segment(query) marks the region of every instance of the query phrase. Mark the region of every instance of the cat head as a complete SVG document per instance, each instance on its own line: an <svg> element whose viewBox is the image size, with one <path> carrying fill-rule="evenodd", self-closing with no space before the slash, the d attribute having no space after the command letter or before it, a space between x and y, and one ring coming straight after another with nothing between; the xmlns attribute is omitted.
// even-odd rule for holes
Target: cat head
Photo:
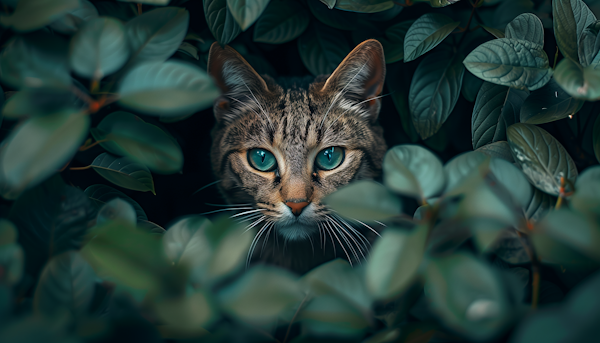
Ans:
<svg viewBox="0 0 600 343"><path fill-rule="evenodd" d="M222 91L222 96L215 101L214 112L217 122L213 132L211 159L213 171L220 181L219 187L226 200L247 210L244 214L263 230L272 229L286 240L295 241L308 239L335 215L321 202L325 196L354 180L374 178L380 174L382 161L386 148L381 128L376 121L381 105L380 96L385 78L385 64L382 46L377 40L367 40L356 47L341 63L331 75L314 78L277 80L265 75L261 76L231 47L213 44L209 54L208 71Z"/></svg>

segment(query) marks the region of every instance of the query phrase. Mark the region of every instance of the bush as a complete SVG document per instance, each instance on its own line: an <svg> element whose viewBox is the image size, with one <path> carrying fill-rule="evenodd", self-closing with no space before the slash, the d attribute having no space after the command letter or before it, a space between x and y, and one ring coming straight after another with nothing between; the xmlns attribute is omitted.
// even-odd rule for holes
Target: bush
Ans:
<svg viewBox="0 0 600 343"><path fill-rule="evenodd" d="M489 342L554 342L595 340L600 312L600 271L600 123L596 101L600 99L600 26L598 1L566 0L269 0L163 0L99 1L77 0L1 0L0 73L3 126L0 156L0 342L319 341L402 342L482 341ZM206 72L208 50L213 42L233 45L259 73L303 76L331 73L353 46L371 37L382 42L388 69L381 119L390 148L385 157L382 181L356 181L325 198L328 206L343 216L386 226L366 261L356 266L338 258L301 275L271 266L244 267L252 236L239 234L244 225L217 211L210 218L200 215L216 199L207 158L208 133L214 122L210 108L220 92Z"/></svg>

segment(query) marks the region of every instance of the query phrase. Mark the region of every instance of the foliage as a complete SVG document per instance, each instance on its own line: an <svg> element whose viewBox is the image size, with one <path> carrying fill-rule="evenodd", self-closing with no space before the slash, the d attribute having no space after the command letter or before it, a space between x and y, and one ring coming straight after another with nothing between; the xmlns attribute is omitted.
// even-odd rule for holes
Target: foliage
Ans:
<svg viewBox="0 0 600 343"><path fill-rule="evenodd" d="M445 341L526 342L593 341L598 336L600 271L600 125L597 102L600 98L600 1L591 0L284 0L0 0L0 104L2 108L0 163L0 342L26 342L295 341L410 342ZM391 148L384 157L382 179L353 182L324 199L330 208L365 225L377 223L385 227L360 266L337 258L300 276L273 266L247 266L246 253L254 248L248 228L229 216L172 215L166 230L149 220L157 216L139 193L168 194L156 181L179 177L194 158L173 126L203 116L193 136L209 136L212 103L221 93L206 71L208 51L213 42L233 45L259 73L330 74L356 44L373 37L384 45L387 73L381 118ZM102 181L77 183L77 172Z"/></svg>

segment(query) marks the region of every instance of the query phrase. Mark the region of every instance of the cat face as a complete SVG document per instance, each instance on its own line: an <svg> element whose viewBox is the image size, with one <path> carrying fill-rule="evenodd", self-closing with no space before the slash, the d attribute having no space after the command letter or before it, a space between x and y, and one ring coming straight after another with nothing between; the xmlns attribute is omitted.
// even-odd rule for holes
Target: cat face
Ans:
<svg viewBox="0 0 600 343"><path fill-rule="evenodd" d="M380 173L383 156L386 150L381 128L376 122L380 107L379 95L385 78L385 65L381 43L369 39L356 47L329 77L281 80L277 81L267 76L259 76L249 64L231 47L221 47L216 43L211 47L208 65L209 72L224 93L215 103L214 112L217 122L213 132L211 158L213 171L220 181L220 190L229 203L238 204L246 211L242 212L261 231L273 231L287 241L307 240L321 230L331 227L337 216L322 203L323 197L354 180L373 178Z"/></svg>

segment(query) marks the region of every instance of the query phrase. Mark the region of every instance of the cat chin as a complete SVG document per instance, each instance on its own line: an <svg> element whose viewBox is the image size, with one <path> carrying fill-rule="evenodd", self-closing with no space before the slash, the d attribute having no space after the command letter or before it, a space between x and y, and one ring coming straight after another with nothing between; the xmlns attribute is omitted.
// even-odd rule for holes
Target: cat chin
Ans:
<svg viewBox="0 0 600 343"><path fill-rule="evenodd" d="M276 232L280 235L287 241L302 241L307 240L314 234L318 231L316 225L309 225L302 223L295 223L291 224L276 225Z"/></svg>

